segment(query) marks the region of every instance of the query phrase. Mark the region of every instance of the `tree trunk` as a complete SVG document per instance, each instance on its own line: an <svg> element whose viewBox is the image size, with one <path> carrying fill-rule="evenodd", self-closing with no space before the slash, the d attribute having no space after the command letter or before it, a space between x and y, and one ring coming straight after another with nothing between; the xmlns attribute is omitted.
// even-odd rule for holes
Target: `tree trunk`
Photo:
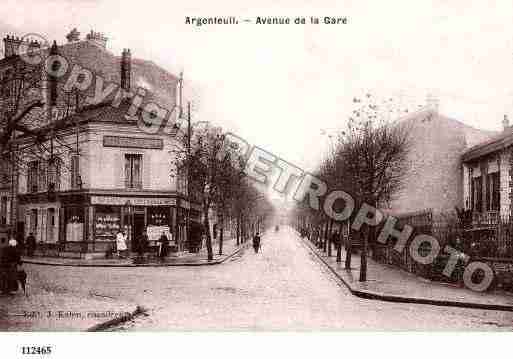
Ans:
<svg viewBox="0 0 513 359"><path fill-rule="evenodd" d="M206 236L207 257L208 261L214 260L213 259L213 255L212 240L210 232L210 226L208 216L208 209L204 215L204 228Z"/></svg>
<svg viewBox="0 0 513 359"><path fill-rule="evenodd" d="M237 214L236 227L236 242L237 246L240 245L240 214Z"/></svg>
<svg viewBox="0 0 513 359"><path fill-rule="evenodd" d="M332 235L334 222L332 218L330 221L329 227L327 244L328 248L327 252L329 258L332 254Z"/></svg>
<svg viewBox="0 0 513 359"><path fill-rule="evenodd" d="M345 265L345 269L351 269L352 246L352 235L349 222L348 220L348 236L346 244L346 254Z"/></svg>
<svg viewBox="0 0 513 359"><path fill-rule="evenodd" d="M222 218L220 222L220 226L221 225L219 237L219 255L222 255L223 253L223 248L224 230L224 221Z"/></svg>
<svg viewBox="0 0 513 359"><path fill-rule="evenodd" d="M342 233L343 223L340 223L339 230L337 237L337 260L336 258L337 263L340 263L341 261L341 256L342 238Z"/></svg>
<svg viewBox="0 0 513 359"><path fill-rule="evenodd" d="M361 258L360 270L360 274L359 281L364 282L366 281L367 277L367 264L368 244L368 240L369 230L367 229L364 234L362 239L362 249L360 258Z"/></svg>
<svg viewBox="0 0 513 359"><path fill-rule="evenodd" d="M326 221L324 228L324 232L323 247L323 251L326 252L327 250L328 231L329 225L329 221Z"/></svg>

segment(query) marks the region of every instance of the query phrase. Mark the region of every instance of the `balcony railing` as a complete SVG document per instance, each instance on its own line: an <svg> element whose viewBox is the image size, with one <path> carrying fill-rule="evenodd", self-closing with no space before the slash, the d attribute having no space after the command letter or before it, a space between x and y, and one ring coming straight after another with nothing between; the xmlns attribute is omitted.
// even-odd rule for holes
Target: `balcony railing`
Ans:
<svg viewBox="0 0 513 359"><path fill-rule="evenodd" d="M472 225L476 227L489 226L493 226L498 224L499 223L500 215L499 211L493 210L495 211L488 211L480 213L481 212L474 212L473 215L472 221Z"/></svg>
<svg viewBox="0 0 513 359"><path fill-rule="evenodd" d="M128 189L136 190L138 189L142 189L142 180L140 179L133 179L127 178L129 179L125 179L125 188Z"/></svg>

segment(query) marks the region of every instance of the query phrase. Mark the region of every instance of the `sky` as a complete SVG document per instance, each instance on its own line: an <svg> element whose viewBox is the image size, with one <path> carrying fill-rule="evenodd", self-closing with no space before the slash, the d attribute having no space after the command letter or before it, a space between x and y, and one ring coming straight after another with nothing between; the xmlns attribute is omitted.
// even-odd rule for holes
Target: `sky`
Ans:
<svg viewBox="0 0 513 359"><path fill-rule="evenodd" d="M118 55L123 48L130 48L134 57L149 59L173 73L183 70L186 81L193 86L196 98L195 119L211 121L305 170L314 169L330 141L326 135L344 127L346 120L353 109L352 98L370 92L379 98L393 98L397 106L412 107L425 103L428 93L439 97L441 112L477 128L499 130L504 113L513 118L513 87L510 79L513 67L513 1L496 1L493 7L482 1L340 1L268 1L178 1L56 0L52 1L2 0L0 11L0 34L34 32L64 44L67 32L76 26L83 36L92 29L104 33L109 39L107 47ZM187 16L239 16L243 18L282 16L348 17L347 25L259 25L255 24L191 26L184 23Z"/></svg>

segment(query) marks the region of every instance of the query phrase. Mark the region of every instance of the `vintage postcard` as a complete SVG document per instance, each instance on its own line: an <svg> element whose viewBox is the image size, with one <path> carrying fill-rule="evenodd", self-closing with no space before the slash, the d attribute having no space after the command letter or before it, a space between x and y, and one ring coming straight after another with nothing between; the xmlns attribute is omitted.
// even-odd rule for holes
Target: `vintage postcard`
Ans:
<svg viewBox="0 0 513 359"><path fill-rule="evenodd" d="M513 71L513 5L505 0L492 6L482 2L267 1L249 2L76 0L3 0L0 9L0 332L108 332L427 331L511 331L513 323L513 89L509 74ZM31 340L17 349L17 356L52 356L56 348Z"/></svg>

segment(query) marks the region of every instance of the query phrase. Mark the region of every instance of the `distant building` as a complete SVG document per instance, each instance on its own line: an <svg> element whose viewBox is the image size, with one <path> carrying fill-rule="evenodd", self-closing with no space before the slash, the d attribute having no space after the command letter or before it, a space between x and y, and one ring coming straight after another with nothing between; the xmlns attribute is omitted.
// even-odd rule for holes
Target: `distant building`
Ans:
<svg viewBox="0 0 513 359"><path fill-rule="evenodd" d="M435 106L431 106L423 110L412 114L400 120L401 125L406 126L410 134L410 146L407 158L407 165L408 169L404 187L391 203L388 209L391 213L400 214L422 211L431 208L435 213L453 210L457 207L462 208L464 204L462 185L463 172L461 166L461 156L468 148L493 136L492 132L479 130L440 114Z"/></svg>

